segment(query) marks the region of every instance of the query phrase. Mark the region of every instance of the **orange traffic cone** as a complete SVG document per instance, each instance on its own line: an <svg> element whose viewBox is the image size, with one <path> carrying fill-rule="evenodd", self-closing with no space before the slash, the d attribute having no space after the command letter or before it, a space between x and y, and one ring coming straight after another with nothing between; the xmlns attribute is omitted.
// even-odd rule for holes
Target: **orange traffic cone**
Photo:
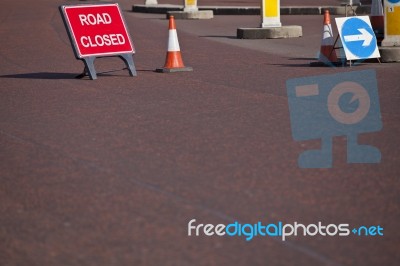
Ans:
<svg viewBox="0 0 400 266"><path fill-rule="evenodd" d="M381 0L372 0L370 17L371 25L374 31L377 38L377 41L380 42L383 40L384 30L384 16L382 2Z"/></svg>
<svg viewBox="0 0 400 266"><path fill-rule="evenodd" d="M156 69L157 72L168 73L174 72L189 71L193 71L193 67L185 67L182 59L177 33L175 21L174 16L170 16L169 19L169 32L168 49L166 57L166 61L164 66L165 67Z"/></svg>
<svg viewBox="0 0 400 266"><path fill-rule="evenodd" d="M324 16L323 29L323 33L320 52L319 59L320 62L327 63L335 63L338 61L334 47L334 41L332 28L330 20L330 15L329 10L325 10Z"/></svg>

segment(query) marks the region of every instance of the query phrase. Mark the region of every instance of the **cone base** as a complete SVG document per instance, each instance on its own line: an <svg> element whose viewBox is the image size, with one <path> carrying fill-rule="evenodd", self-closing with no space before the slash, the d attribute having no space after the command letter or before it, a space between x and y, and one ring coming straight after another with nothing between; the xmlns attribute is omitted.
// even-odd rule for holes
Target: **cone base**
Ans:
<svg viewBox="0 0 400 266"><path fill-rule="evenodd" d="M191 67L174 68L168 68L162 67L164 68L158 68L157 67L156 72L161 73L167 73L184 72L188 72L193 71L193 68Z"/></svg>
<svg viewBox="0 0 400 266"><path fill-rule="evenodd" d="M338 60L336 53L336 51L333 45L323 45L320 50L319 61L322 62L326 63L327 62L337 62Z"/></svg>

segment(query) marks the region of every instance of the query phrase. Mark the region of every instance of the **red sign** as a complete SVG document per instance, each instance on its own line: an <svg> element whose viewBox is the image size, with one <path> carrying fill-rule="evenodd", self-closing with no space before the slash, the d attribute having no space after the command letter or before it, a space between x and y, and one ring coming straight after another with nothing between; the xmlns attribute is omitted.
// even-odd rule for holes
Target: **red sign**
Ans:
<svg viewBox="0 0 400 266"><path fill-rule="evenodd" d="M76 56L80 58L92 56L101 56L128 53L135 53L134 49L121 13L118 4L104 4L100 5L79 5L61 6L66 24L68 27L70 32L70 36L75 47Z"/></svg>

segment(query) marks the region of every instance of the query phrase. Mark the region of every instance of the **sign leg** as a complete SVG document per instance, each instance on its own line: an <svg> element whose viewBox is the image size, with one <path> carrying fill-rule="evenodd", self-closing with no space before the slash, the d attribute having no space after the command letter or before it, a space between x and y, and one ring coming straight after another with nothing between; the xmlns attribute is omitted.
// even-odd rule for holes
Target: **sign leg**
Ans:
<svg viewBox="0 0 400 266"><path fill-rule="evenodd" d="M95 57L84 57L83 60L85 65L85 69L87 72L87 73L92 80L97 79L97 76L96 71L94 67L94 63Z"/></svg>
<svg viewBox="0 0 400 266"><path fill-rule="evenodd" d="M120 56L120 57L125 63L128 69L130 76L137 76L137 74L135 66L132 55L130 54L123 54L118 56Z"/></svg>

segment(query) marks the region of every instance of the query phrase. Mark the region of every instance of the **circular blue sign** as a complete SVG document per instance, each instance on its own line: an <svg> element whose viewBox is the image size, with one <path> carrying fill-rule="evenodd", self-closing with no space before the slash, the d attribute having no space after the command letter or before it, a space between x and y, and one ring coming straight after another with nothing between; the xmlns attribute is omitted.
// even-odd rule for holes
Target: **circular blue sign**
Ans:
<svg viewBox="0 0 400 266"><path fill-rule="evenodd" d="M395 4L400 2L400 0L388 0L388 2Z"/></svg>
<svg viewBox="0 0 400 266"><path fill-rule="evenodd" d="M355 17L346 20L342 27L342 35L344 42L344 46L353 54L361 59L369 58L373 54L376 49L377 45L376 37L370 25L363 20Z"/></svg>

